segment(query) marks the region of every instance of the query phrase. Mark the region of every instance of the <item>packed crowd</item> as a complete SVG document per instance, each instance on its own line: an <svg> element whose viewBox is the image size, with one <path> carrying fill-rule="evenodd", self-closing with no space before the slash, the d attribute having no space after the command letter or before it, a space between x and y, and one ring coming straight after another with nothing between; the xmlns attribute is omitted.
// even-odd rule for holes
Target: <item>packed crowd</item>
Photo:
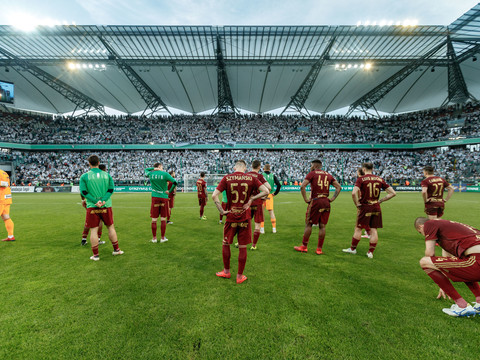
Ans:
<svg viewBox="0 0 480 360"><path fill-rule="evenodd" d="M279 151L254 150L242 151L140 151L118 151L97 153L117 184L145 184L144 169L158 161L163 163L165 170L175 170L179 180L186 174L197 174L202 171L213 174L223 174L231 172L234 161L241 158L249 162L258 159L264 163L270 163L275 174L284 182L302 181L309 170L311 160L319 158L323 161L325 170L331 173L344 184L351 184L355 182L357 168L364 162L372 162L375 167L375 173L385 178L387 182L404 184L407 180L413 184L421 181L423 165L434 165L438 174L452 181L475 179L476 164L480 161L480 152L463 149L451 149L442 153L437 149L413 152L380 150L376 151L318 151L314 150L304 151L289 150ZM80 175L88 170L87 159L91 152L26 152L14 151L8 155L16 167L14 178L17 184L71 184L78 184Z"/></svg>
<svg viewBox="0 0 480 360"><path fill-rule="evenodd" d="M169 117L99 116L78 117L78 118L29 115L25 113L0 113L2 124L1 142L9 142L35 144L173 144L179 145L206 143L355 143L408 143L434 141L456 136L480 136L480 107L469 104L462 112L452 108L431 110L376 119L365 119L357 117L347 118L343 116L313 116L310 120L299 116L255 115L209 115L203 116L177 115ZM464 126L453 131L447 122L460 117L465 120Z"/></svg>

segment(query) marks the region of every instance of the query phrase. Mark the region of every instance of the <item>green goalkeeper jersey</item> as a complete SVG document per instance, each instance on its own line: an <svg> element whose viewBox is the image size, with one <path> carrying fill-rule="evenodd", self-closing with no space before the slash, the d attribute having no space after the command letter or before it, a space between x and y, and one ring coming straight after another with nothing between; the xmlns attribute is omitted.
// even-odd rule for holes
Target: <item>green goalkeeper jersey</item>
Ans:
<svg viewBox="0 0 480 360"><path fill-rule="evenodd" d="M114 190L114 183L110 174L97 168L92 168L91 170L81 176L80 181L80 192L83 197L85 197L87 204L87 208L95 208L98 201L105 201L104 209L112 206L111 196Z"/></svg>
<svg viewBox="0 0 480 360"><path fill-rule="evenodd" d="M267 182L270 184L271 188L270 193L273 193L274 191L274 184L275 186L274 175L272 173L268 173L268 174L264 172L262 174Z"/></svg>
<svg viewBox="0 0 480 360"><path fill-rule="evenodd" d="M145 175L149 178L152 187L152 191L151 196L154 197L168 199L167 189L171 193L175 187L176 187L177 183L175 179L167 172L158 170L154 170L154 167L149 168L145 169ZM172 186L169 190L168 188L168 181L174 184Z"/></svg>

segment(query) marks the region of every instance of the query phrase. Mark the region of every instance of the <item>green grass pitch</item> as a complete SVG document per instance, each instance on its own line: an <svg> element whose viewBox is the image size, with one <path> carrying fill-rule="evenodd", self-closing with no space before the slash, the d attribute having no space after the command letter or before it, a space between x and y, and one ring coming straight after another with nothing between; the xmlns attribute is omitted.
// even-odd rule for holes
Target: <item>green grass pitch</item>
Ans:
<svg viewBox="0 0 480 360"><path fill-rule="evenodd" d="M86 211L80 206L79 196L71 194L15 194L11 212L15 225L17 242L1 243L0 252L0 359L477 359L480 318L451 318L440 311L451 302L435 299L439 288L421 271L418 262L424 252L424 241L412 226L414 218L423 214L421 195L417 193L401 193L383 205L384 223L374 260L367 259L368 240L360 241L357 256L345 254L340 250L350 245L356 213L349 193L342 193L333 205L322 257L314 254L318 231L314 228L308 254L294 253L293 246L301 243L306 206L298 193L283 193L275 198L278 234L272 234L268 218L256 252L249 251L245 273L249 278L244 284L236 285L235 280L216 278L215 273L223 268L221 253L222 226L218 224L218 213L212 201L208 202L206 213L209 221L199 221L196 194L178 194L171 224L167 229L168 243L150 244L149 194L113 194L115 224L123 256L112 257L111 244L100 245L100 262L90 261L91 248L79 246ZM480 228L480 194L456 194L447 205L445 218L464 222ZM238 250L232 247L232 270L236 274ZM457 287L469 302L474 299L465 285Z"/></svg>

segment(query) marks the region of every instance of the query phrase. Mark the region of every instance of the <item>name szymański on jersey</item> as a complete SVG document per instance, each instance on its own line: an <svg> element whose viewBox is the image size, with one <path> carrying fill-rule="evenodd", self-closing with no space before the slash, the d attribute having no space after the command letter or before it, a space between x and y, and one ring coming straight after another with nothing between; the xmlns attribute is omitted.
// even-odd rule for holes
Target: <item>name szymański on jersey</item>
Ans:
<svg viewBox="0 0 480 360"><path fill-rule="evenodd" d="M238 181L247 180L252 180L252 176L250 175L234 175L232 176L227 176L227 180L232 181Z"/></svg>
<svg viewBox="0 0 480 360"><path fill-rule="evenodd" d="M366 177L363 177L362 180L365 181L374 181L379 179L379 177L377 176L370 176Z"/></svg>
<svg viewBox="0 0 480 360"><path fill-rule="evenodd" d="M433 179L429 179L429 182L432 183L439 182L443 182L443 179L439 178L435 178Z"/></svg>

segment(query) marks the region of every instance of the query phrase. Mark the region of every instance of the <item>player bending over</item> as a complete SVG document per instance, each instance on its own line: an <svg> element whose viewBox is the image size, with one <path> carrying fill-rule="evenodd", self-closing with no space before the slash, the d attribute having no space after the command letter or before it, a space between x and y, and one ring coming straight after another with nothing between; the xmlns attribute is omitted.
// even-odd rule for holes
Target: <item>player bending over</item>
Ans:
<svg viewBox="0 0 480 360"><path fill-rule="evenodd" d="M267 181L270 185L270 192L267 198L264 202L265 207L269 213L270 218L272 226L272 232L276 234L276 219L274 211L274 196L278 195L280 191L281 187L281 183L275 175L271 173L271 168L270 164L265 164L264 168L264 172L262 174ZM264 221L261 224L260 232L264 234ZM276 189L274 193L273 191L274 185L276 185Z"/></svg>
<svg viewBox="0 0 480 360"><path fill-rule="evenodd" d="M82 234L82 238L81 245L84 246L87 244L87 238L89 233L89 229L87 226L85 221L84 229ZM101 238L103 227L103 222L104 221L100 220L98 228L98 243L101 244L105 244L105 241L102 241ZM82 202L82 206L86 209L87 209L86 201L85 198L81 195ZM99 169L103 171L106 171L106 165L104 164L99 164Z"/></svg>
<svg viewBox="0 0 480 360"><path fill-rule="evenodd" d="M174 207L174 202L176 194L176 187L174 187L172 191L168 193L169 205L169 212L167 218L167 224L173 224L173 223L171 220L170 222L172 210ZM176 178L175 173L172 169L169 173L174 179ZM172 182L167 182L167 186L169 190L170 189L172 188L173 184Z"/></svg>
<svg viewBox="0 0 480 360"><path fill-rule="evenodd" d="M196 183L198 199L200 208L200 220L207 220L206 216L204 214L204 209L207 203L208 199L207 184L205 180L205 172L201 172L200 174L200 178L198 179Z"/></svg>
<svg viewBox="0 0 480 360"><path fill-rule="evenodd" d="M301 193L305 202L308 204L306 215L305 226L302 245L293 247L295 250L301 252L307 252L307 248L312 229L312 225L319 225L318 245L315 253L319 255L323 254L322 249L326 233L326 227L330 213L330 203L334 201L338 196L341 190L341 186L332 175L322 170L322 163L319 159L311 162L311 170L307 175L301 185ZM329 199L329 189L331 184L335 187L335 194ZM306 188L309 183L311 186L311 196L307 197Z"/></svg>
<svg viewBox="0 0 480 360"><path fill-rule="evenodd" d="M256 250L258 241L260 234L261 225L264 221L263 204L263 200L260 198L252 202L251 209L251 218L254 219L254 224L253 243L250 250ZM254 160L252 163L252 170L248 174L253 176L257 178L270 192L271 186L266 180L260 172L261 166L261 162L258 160ZM254 190L252 195L258 195L258 190Z"/></svg>
<svg viewBox="0 0 480 360"><path fill-rule="evenodd" d="M449 308L444 308L443 312L451 316L460 317L480 314L480 287L478 283L480 279L480 230L465 224L452 221L437 219L431 220L424 217L420 217L415 220L414 225L417 231L425 237L425 255L420 261L420 265L423 270L440 288L439 298L444 293L456 302ZM455 289L450 280L454 282L464 282L476 298L473 307L465 301ZM442 249L442 257L435 256L435 246L437 242Z"/></svg>
<svg viewBox="0 0 480 360"><path fill-rule="evenodd" d="M0 214L4 222L5 227L7 231L7 237L1 240L4 241L15 241L14 232L14 224L10 216L10 207L12 203L12 198L10 184L10 179L8 173L0 169Z"/></svg>
<svg viewBox="0 0 480 360"><path fill-rule="evenodd" d="M114 190L114 183L112 177L106 172L99 169L99 158L95 155L91 155L88 159L90 170L81 176L80 181L80 193L86 199L87 207L86 225L90 230L90 238L93 255L90 259L95 261L99 261L98 246L98 228L100 220L107 226L109 238L112 244L114 250L112 255L120 255L124 253L119 247L116 232L114 226L111 196Z"/></svg>
<svg viewBox="0 0 480 360"><path fill-rule="evenodd" d="M223 271L215 273L218 277L231 278L230 267L230 260L231 254L230 247L236 234L239 245L238 270L236 281L238 285L248 279L243 273L245 267L247 256L247 245L252 242L251 221L249 208L254 201L268 195L269 191L257 178L249 174L245 174L246 164L242 159L236 162L234 169L235 172L224 177L220 182L216 189L212 194L212 198L220 214L227 215L224 230L222 252L224 267ZM225 211L222 207L218 197L220 193L225 190L227 194L228 203L227 207L229 210ZM257 195L252 196L253 191L258 189L260 191Z"/></svg>
<svg viewBox="0 0 480 360"><path fill-rule="evenodd" d="M352 198L354 203L357 208L357 221L352 240L351 248L343 249L345 253L356 254L356 248L361 238L362 229L370 228L369 250L366 255L369 259L373 258L373 253L378 242L378 234L377 229L383 227L380 203L387 201L396 196L396 192L380 177L372 174L373 170L373 163L363 163L362 168L365 175L358 177L352 192ZM380 193L383 188L388 193L384 198L379 199Z"/></svg>
<svg viewBox="0 0 480 360"><path fill-rule="evenodd" d="M441 177L434 175L434 168L431 166L424 166L423 172L425 179L421 182L422 194L425 206L425 212L429 219L434 219L441 218L444 213L445 203L450 199L454 192L454 187ZM448 190L447 196L443 200L444 189Z"/></svg>
<svg viewBox="0 0 480 360"><path fill-rule="evenodd" d="M161 220L161 244L169 240L165 236L166 232L167 218L169 214L169 194L173 192L177 184L176 180L168 173L163 170L163 165L160 163L155 163L153 169L152 167L145 169L145 175L149 178L152 187L151 200L151 206L150 215L151 219L152 243L157 243L157 222L159 215ZM172 185L169 189L168 187L169 181Z"/></svg>

